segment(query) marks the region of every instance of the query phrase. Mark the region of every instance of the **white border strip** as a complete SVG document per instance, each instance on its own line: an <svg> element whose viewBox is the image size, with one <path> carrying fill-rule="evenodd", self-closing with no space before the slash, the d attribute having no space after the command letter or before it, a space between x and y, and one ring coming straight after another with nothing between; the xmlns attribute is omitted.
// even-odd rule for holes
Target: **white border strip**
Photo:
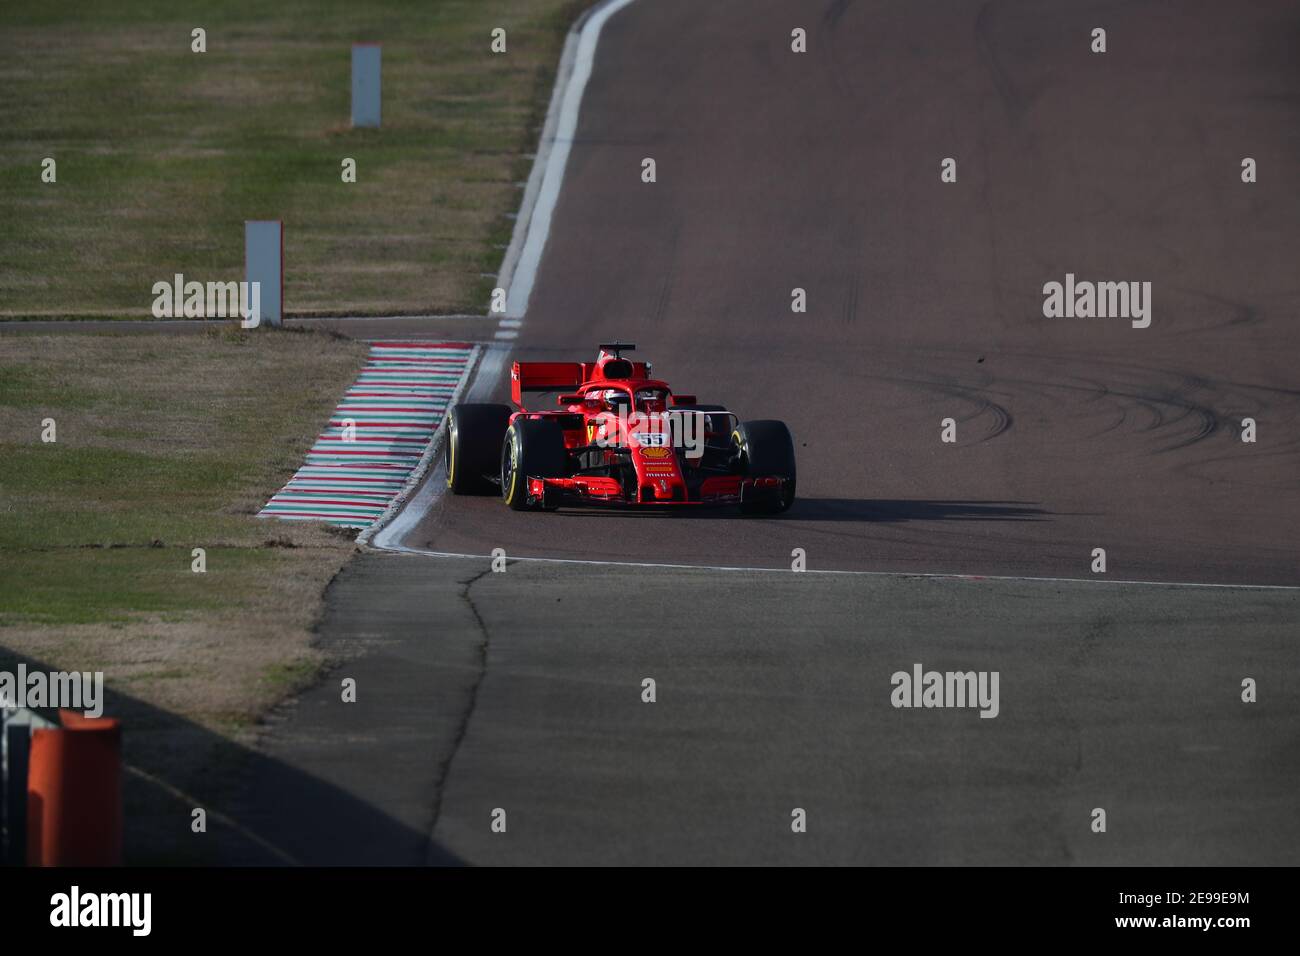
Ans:
<svg viewBox="0 0 1300 956"><path fill-rule="evenodd" d="M447 418L445 412L441 420L437 423L424 451L415 467L409 474L404 484L385 509L373 522L358 535L356 541L359 546L366 546L375 535L393 521L428 471L440 446ZM482 352L481 346L473 345L456 386L446 402L447 409L457 402L467 387ZM376 340L366 343L373 347L389 340Z"/></svg>
<svg viewBox="0 0 1300 956"><path fill-rule="evenodd" d="M402 545L401 541L425 516L431 507L441 496L444 484L436 468L423 485L398 513L385 512L358 540L358 544L379 550L403 553L416 553ZM465 398L470 401L481 401L488 397L503 373L508 350L502 347L484 346L481 351L481 359ZM432 465L445 437L445 418L443 418L418 468L422 475ZM470 379L465 377L448 403L448 409L462 398L462 390Z"/></svg>
<svg viewBox="0 0 1300 956"><path fill-rule="evenodd" d="M1249 590L1300 591L1300 585L1271 585L1149 581L1097 578L1040 577L952 572L923 572L832 569L807 569L799 573L786 568L704 565L649 562L599 560L507 555L508 562L530 562L575 565L725 572L827 575L834 576L903 578L963 581L971 583L986 581L1055 584L1094 584L1098 585ZM490 562L494 556L399 547L391 549L406 554L429 557L474 559Z"/></svg>
<svg viewBox="0 0 1300 956"><path fill-rule="evenodd" d="M518 335L548 235L576 128L583 92L592 72L599 35L606 21L634 0L608 0L580 16L566 38L539 145L497 283L507 289L507 305L492 344L484 346L477 369L472 359L462 380L448 403L448 407L460 401L466 382L473 381L468 400L481 401L490 395L502 376L510 342ZM359 546L388 551L407 552L401 541L424 517L441 495L441 483L431 478L412 496L415 486L424 478L441 447L445 428L440 424L407 485L384 513L356 539Z"/></svg>
<svg viewBox="0 0 1300 956"><path fill-rule="evenodd" d="M609 18L634 0L608 0L579 19L568 35L557 73L557 78L537 154L525 192L520 215L498 279L500 286L507 288L505 318L522 318L525 314L560 192L576 128L584 91L592 72L600 32Z"/></svg>

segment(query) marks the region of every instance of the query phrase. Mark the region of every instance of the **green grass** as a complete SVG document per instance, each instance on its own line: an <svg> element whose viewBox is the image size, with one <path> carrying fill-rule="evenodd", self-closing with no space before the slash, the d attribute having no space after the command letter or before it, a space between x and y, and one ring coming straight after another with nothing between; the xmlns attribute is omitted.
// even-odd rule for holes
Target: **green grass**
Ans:
<svg viewBox="0 0 1300 956"><path fill-rule="evenodd" d="M179 272L199 281L242 279L244 219L285 220L286 310L290 315L484 312L492 284L479 274L496 270L526 167L519 155L535 146L565 29L583 0L425 0L418 2L331 0L176 2L56 3L8 0L0 8L0 196L0 317L150 317L152 284ZM358 39L383 42L383 129L350 129L350 44ZM339 165L345 156L357 160L358 183L342 184ZM496 27L507 29L508 53L490 53L490 32ZM207 30L207 53L191 53L190 33L197 26ZM56 159L58 182L41 183L41 160Z"/></svg>
<svg viewBox="0 0 1300 956"><path fill-rule="evenodd" d="M157 680L242 686L243 710L223 704L218 713L203 713L204 694L192 694L186 714L201 720L256 712L285 681L267 681L265 672L298 674L316 663L307 649L321 591L353 549L351 535L333 529L259 519L255 512L292 474L367 355L365 344L317 333L230 331L164 336L108 335L6 336L0 368L0 643L11 651L83 668L88 653L111 673L129 670L140 641L160 632L207 647L185 667L154 668ZM233 624L262 641L251 658L242 639L207 648L208 637ZM136 674L133 682L150 700L161 688ZM193 548L205 549L206 572L192 571ZM54 420L56 441L42 441L43 422Z"/></svg>
<svg viewBox="0 0 1300 956"><path fill-rule="evenodd" d="M183 621L193 612L219 611L241 592L244 579L274 579L276 554L240 549L207 549L207 558L213 568L203 576L190 571L190 549L121 548L115 546L98 553L76 553L61 549L28 553L15 561L0 588L0 607L4 608L0 621L47 624L130 623L143 616L157 615L171 622Z"/></svg>

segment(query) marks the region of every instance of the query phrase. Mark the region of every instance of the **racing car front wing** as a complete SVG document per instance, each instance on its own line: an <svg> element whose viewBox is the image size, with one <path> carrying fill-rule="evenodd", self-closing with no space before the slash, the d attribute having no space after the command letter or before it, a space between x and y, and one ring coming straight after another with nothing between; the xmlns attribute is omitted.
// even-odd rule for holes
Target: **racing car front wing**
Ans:
<svg viewBox="0 0 1300 956"><path fill-rule="evenodd" d="M528 492L530 503L540 502L546 509L567 504L634 506L673 505L723 505L747 503L759 499L780 498L787 478L773 476L750 477L736 476L714 476L705 479L693 494L680 485L662 489L649 482L637 489L635 496L629 496L616 478L604 476L576 476L564 478L529 477Z"/></svg>

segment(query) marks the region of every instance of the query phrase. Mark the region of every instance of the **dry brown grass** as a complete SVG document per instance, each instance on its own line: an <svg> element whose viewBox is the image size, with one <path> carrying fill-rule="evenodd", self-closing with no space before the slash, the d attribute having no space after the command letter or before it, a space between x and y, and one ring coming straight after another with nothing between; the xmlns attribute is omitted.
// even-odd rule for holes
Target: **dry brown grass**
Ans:
<svg viewBox="0 0 1300 956"><path fill-rule="evenodd" d="M6 337L0 375L0 452L3 457L0 550L0 646L61 669L103 670L111 688L223 732L250 726L260 712L312 675L320 660L309 644L321 592L355 547L350 535L325 526L260 520L253 515L296 467L367 354L364 344L313 333L230 333L130 336L77 334ZM206 549L208 572L196 575L190 568L192 547ZM39 427L46 417L56 421L58 442L42 444Z"/></svg>

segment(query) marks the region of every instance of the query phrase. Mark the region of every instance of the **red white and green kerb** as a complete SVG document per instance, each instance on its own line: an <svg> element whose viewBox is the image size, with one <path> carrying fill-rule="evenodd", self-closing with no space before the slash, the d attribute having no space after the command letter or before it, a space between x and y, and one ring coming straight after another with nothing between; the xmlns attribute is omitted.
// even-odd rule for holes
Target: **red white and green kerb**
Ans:
<svg viewBox="0 0 1300 956"><path fill-rule="evenodd" d="M365 529L383 513L406 482L426 450L470 364L475 348L465 343L375 342L355 384L349 389L294 477L269 501L259 514L290 520L322 521L345 527ZM349 419L355 423L354 441L344 441L345 423Z"/></svg>

